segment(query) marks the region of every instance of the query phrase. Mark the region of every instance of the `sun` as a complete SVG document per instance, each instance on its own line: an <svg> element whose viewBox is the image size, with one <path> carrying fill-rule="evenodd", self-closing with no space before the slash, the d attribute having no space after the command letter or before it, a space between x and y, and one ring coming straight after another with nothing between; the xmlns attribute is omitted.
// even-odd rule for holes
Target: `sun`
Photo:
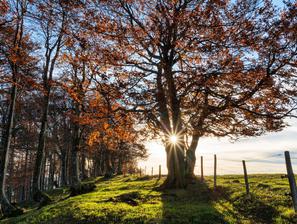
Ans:
<svg viewBox="0 0 297 224"><path fill-rule="evenodd" d="M178 139L177 140L177 136L175 135L171 135L170 137L170 141L172 144L176 144Z"/></svg>

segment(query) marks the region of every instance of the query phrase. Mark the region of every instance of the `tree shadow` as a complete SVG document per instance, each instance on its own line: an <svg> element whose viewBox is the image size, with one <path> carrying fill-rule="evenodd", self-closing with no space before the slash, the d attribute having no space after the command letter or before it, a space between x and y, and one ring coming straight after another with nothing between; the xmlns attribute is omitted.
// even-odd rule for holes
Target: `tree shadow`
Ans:
<svg viewBox="0 0 297 224"><path fill-rule="evenodd" d="M247 195L243 193L234 195L234 190L230 187L218 186L214 192L207 184L207 183L196 180L193 184L188 185L187 189L175 190L162 190L162 197L163 209L162 214L162 223L179 224L179 223L188 224L188 223L195 224L218 224L222 223L226 224L235 222L229 220L236 220L235 223L241 223L244 221L248 221L251 223L273 223L275 218L279 216L279 212L272 206L266 203L254 194ZM220 211L216 210L219 206Z"/></svg>
<svg viewBox="0 0 297 224"><path fill-rule="evenodd" d="M232 200L232 203L234 210L240 214L246 219L250 220L253 223L265 223L269 224L274 222L274 218L278 216L279 212L272 206L260 200L256 195L252 194L248 195L242 194Z"/></svg>
<svg viewBox="0 0 297 224"><path fill-rule="evenodd" d="M265 223L269 224L274 222L274 218L279 216L279 212L271 205L268 204L263 201L256 195L251 192L248 196L244 193L239 194L232 198L232 187L227 187L219 186L216 191L212 193L212 200L220 204L220 205L228 215L232 216L233 219L238 219L239 216L241 219L248 220L252 223ZM228 202L229 206L224 205L224 203L219 203L222 199ZM239 224L243 220L238 220Z"/></svg>
<svg viewBox="0 0 297 224"><path fill-rule="evenodd" d="M196 224L212 224L229 223L224 220L223 215L218 212L214 207L212 201L213 196L211 191L206 183L196 180L196 181L188 185L186 189L182 189L178 190L174 189L170 190L163 190L162 193L163 212L162 217L162 223L179 224L189 224L187 223Z"/></svg>

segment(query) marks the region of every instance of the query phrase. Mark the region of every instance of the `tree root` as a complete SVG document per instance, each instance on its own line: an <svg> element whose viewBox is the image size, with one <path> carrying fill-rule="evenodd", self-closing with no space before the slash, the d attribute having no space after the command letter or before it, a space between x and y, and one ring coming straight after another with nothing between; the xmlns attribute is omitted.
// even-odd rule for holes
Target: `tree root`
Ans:
<svg viewBox="0 0 297 224"><path fill-rule="evenodd" d="M3 206L1 206L1 210L2 216L0 219L8 218L13 217L19 216L23 214L24 214L24 213L23 209L20 208L14 205L12 205L8 208L3 208Z"/></svg>
<svg viewBox="0 0 297 224"><path fill-rule="evenodd" d="M49 195L39 190L38 191L34 193L33 198L34 201L39 202L38 210L39 209L43 207L52 203L53 202Z"/></svg>
<svg viewBox="0 0 297 224"><path fill-rule="evenodd" d="M71 197L87 193L94 191L96 187L95 183L91 182L93 183L78 183L70 187L70 197Z"/></svg>

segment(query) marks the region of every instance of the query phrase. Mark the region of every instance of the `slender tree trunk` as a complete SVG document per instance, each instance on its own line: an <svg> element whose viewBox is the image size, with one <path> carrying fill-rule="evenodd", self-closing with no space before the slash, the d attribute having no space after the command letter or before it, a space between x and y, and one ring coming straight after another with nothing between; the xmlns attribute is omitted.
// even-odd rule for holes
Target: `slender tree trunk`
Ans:
<svg viewBox="0 0 297 224"><path fill-rule="evenodd" d="M50 93L50 89L48 88L46 93L44 97L43 106L43 113L41 121L41 126L40 130L39 137L37 152L35 162L33 177L33 199L39 203L42 199L43 193L42 195L41 189L42 189L40 184L41 182L42 166L44 162L45 140L47 132L47 125L48 115L49 105Z"/></svg>
<svg viewBox="0 0 297 224"><path fill-rule="evenodd" d="M67 155L66 159L67 157L66 170L67 174L66 177L67 185L71 185L71 161L72 145L73 138L72 136L70 137L71 141L71 145L70 145L68 150L67 151Z"/></svg>
<svg viewBox="0 0 297 224"><path fill-rule="evenodd" d="M100 146L99 157L97 160L97 165L98 169L95 170L99 173L98 174L97 176L102 176L104 173L105 169L104 160L105 154L102 146Z"/></svg>
<svg viewBox="0 0 297 224"><path fill-rule="evenodd" d="M87 178L88 177L86 169L86 157L84 148L81 152L81 168L82 178L83 180Z"/></svg>
<svg viewBox="0 0 297 224"><path fill-rule="evenodd" d="M80 129L79 124L75 123L73 129L73 143L71 149L71 160L70 158L71 163L70 168L71 166L71 177L70 175L71 181L71 185L74 186L80 184L79 172L78 155L79 148L80 144Z"/></svg>
<svg viewBox="0 0 297 224"><path fill-rule="evenodd" d="M28 186L27 182L28 178L28 173L27 171L28 167L28 163L29 151L30 150L26 149L25 157L24 172L23 180L24 186L24 200L27 200L27 192Z"/></svg>
<svg viewBox="0 0 297 224"><path fill-rule="evenodd" d="M97 177L97 176L101 176L102 175L101 160L101 155L99 157L97 154L93 162L94 173L93 175ZM101 154L101 152L99 153Z"/></svg>
<svg viewBox="0 0 297 224"><path fill-rule="evenodd" d="M119 154L118 162L117 173L118 175L122 175L123 173L123 165L122 156L123 155Z"/></svg>
<svg viewBox="0 0 297 224"><path fill-rule="evenodd" d="M105 153L105 161L104 159L105 165L105 177L108 178L112 177L113 173L113 171L111 163L111 155L110 151L106 148Z"/></svg>
<svg viewBox="0 0 297 224"><path fill-rule="evenodd" d="M43 191L47 188L45 188L46 184L46 172L47 164L48 152L46 152L44 158L44 162L42 164L41 180L40 185L41 186L40 190Z"/></svg>
<svg viewBox="0 0 297 224"><path fill-rule="evenodd" d="M55 154L53 153L51 153L50 160L49 175L48 179L49 179L48 183L49 187L49 189L53 189L55 180L54 178L55 172Z"/></svg>
<svg viewBox="0 0 297 224"><path fill-rule="evenodd" d="M17 92L17 87L15 83L14 83L12 87L11 94L11 100L9 108L8 120L7 123L5 133L3 148L1 146L0 151L0 192L1 210L3 215L8 216L9 216L18 210L12 205L11 204L6 195L5 186L6 188L6 182L8 167L10 152L10 148L12 133L15 111L16 98ZM16 78L14 74L13 80L14 78L14 82L16 82Z"/></svg>
<svg viewBox="0 0 297 224"><path fill-rule="evenodd" d="M66 150L62 150L61 153L61 186L66 186L67 184L67 154Z"/></svg>
<svg viewBox="0 0 297 224"><path fill-rule="evenodd" d="M49 108L50 97L52 76L53 74L56 61L59 55L60 49L62 45L62 39L64 32L65 13L63 10L62 15L62 27L59 33L58 37L53 45L54 47L49 47L51 44L51 39L50 35L46 34L46 43L47 47L45 57L45 64L43 74L43 81L44 89L46 92L44 96L43 103L43 112L41 122L41 129L40 129L38 145L36 158L35 163L33 179L33 196L34 200L39 202L44 201L51 202L50 198L45 194L41 192L40 180L41 176L42 165L44 161L45 140L47 133L48 114ZM54 48L56 50L52 58L52 53L54 52Z"/></svg>

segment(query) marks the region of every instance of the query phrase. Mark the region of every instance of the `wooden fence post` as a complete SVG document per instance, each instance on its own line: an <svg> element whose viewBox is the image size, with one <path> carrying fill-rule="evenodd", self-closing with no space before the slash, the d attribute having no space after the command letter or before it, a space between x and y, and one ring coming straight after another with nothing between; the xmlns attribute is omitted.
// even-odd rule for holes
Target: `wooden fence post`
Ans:
<svg viewBox="0 0 297 224"><path fill-rule="evenodd" d="M152 166L151 172L151 176L153 176L153 168Z"/></svg>
<svg viewBox="0 0 297 224"><path fill-rule="evenodd" d="M204 181L203 168L203 156L201 156L201 181L203 182Z"/></svg>
<svg viewBox="0 0 297 224"><path fill-rule="evenodd" d="M217 157L218 156L214 155L214 190L216 190L217 184Z"/></svg>
<svg viewBox="0 0 297 224"><path fill-rule="evenodd" d="M244 173L245 184L246 190L246 194L249 195L250 194L249 187L248 177L247 172L245 160L242 160Z"/></svg>
<svg viewBox="0 0 297 224"><path fill-rule="evenodd" d="M161 179L161 165L159 165L159 179Z"/></svg>
<svg viewBox="0 0 297 224"><path fill-rule="evenodd" d="M289 151L285 151L285 157L287 172L287 174L290 186L291 193L294 209L296 213L297 210L297 192L296 183L292 167L290 155Z"/></svg>
<svg viewBox="0 0 297 224"><path fill-rule="evenodd" d="M142 174L142 169L140 167L140 174L139 172L141 178Z"/></svg>

